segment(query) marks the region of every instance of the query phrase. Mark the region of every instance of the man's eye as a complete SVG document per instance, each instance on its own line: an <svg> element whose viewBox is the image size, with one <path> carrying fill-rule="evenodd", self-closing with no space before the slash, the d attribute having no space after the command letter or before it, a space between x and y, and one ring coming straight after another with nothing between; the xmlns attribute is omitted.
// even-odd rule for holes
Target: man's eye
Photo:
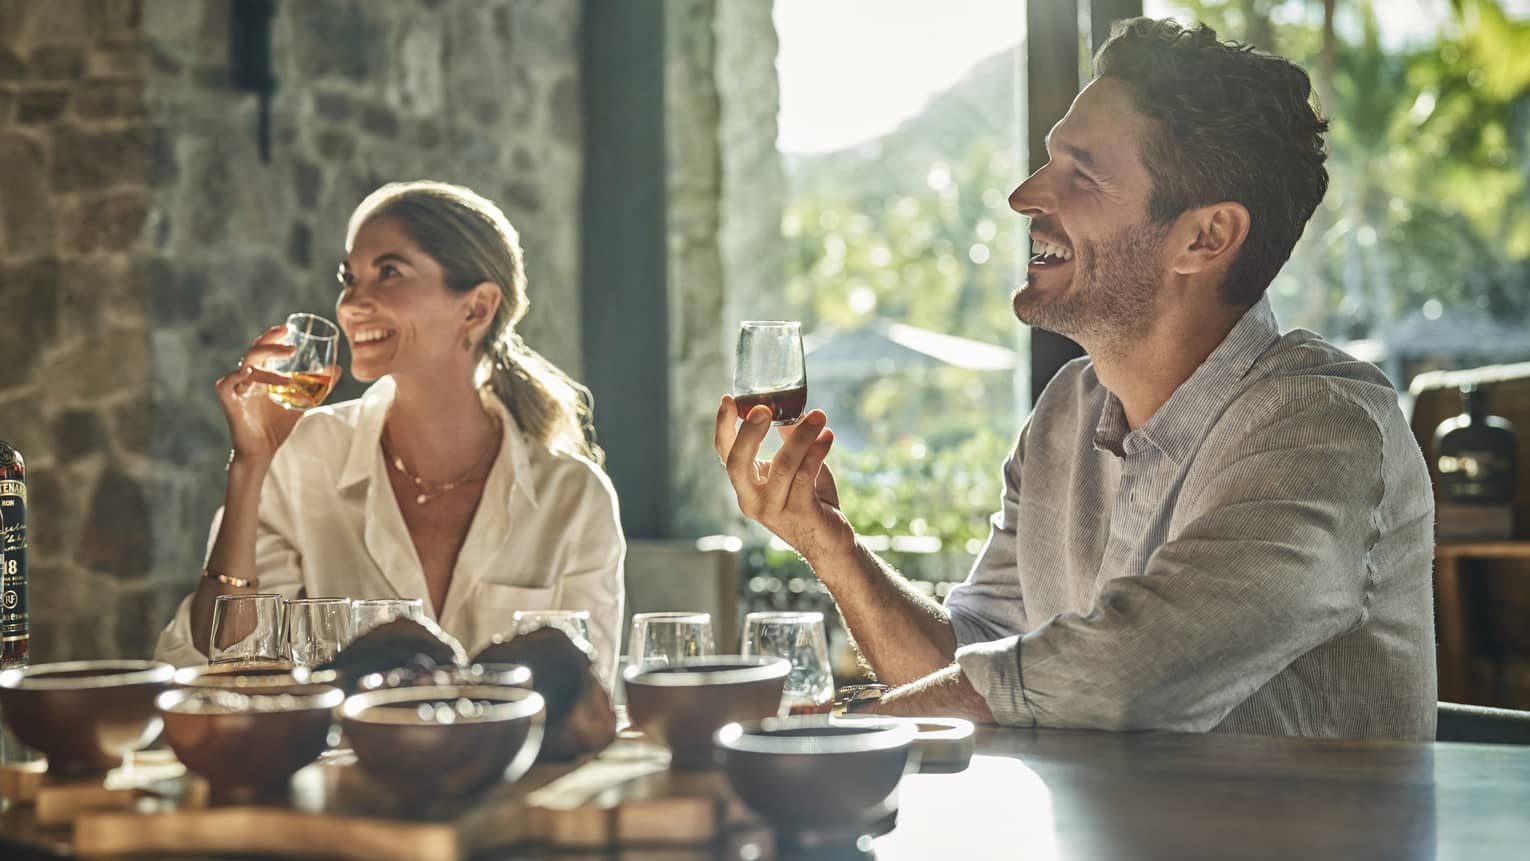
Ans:
<svg viewBox="0 0 1530 861"><path fill-rule="evenodd" d="M1075 179L1082 184L1087 184L1091 185L1094 184L1094 180L1090 176L1079 170L1075 170L1073 174Z"/></svg>
<svg viewBox="0 0 1530 861"><path fill-rule="evenodd" d="M380 271L381 276L384 278L388 278L397 276L401 273L391 264L385 264Z"/></svg>

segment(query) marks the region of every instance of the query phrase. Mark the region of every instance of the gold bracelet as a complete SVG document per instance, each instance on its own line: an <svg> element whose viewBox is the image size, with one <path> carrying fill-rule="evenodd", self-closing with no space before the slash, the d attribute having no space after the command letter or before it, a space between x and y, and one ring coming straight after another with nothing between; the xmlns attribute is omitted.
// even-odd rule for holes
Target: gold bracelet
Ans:
<svg viewBox="0 0 1530 861"><path fill-rule="evenodd" d="M254 588L258 585L258 581L253 579L248 580L234 577L214 571L208 567L202 568L202 576L208 578L213 579L225 585L237 588Z"/></svg>

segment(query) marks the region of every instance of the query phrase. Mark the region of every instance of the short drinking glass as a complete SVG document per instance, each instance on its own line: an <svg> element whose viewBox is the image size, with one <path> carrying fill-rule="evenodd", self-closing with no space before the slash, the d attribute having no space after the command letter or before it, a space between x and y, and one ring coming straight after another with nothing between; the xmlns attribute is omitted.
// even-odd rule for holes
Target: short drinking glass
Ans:
<svg viewBox="0 0 1530 861"><path fill-rule="evenodd" d="M583 639L586 643L590 642L590 613L586 610L540 610L538 611L514 611L512 618L511 634L515 636L526 634L544 627L552 627L563 631L572 639Z"/></svg>
<svg viewBox="0 0 1530 861"><path fill-rule="evenodd" d="M740 418L744 418L753 406L764 405L770 408L774 426L795 424L801 417L807 401L807 384L800 323L783 321L745 321L741 325L737 346L733 395Z"/></svg>
<svg viewBox="0 0 1530 861"><path fill-rule="evenodd" d="M281 623L282 597L275 594L218 595L214 604L209 652L209 664L246 664L253 665L283 663L287 660L283 644Z"/></svg>
<svg viewBox="0 0 1530 861"><path fill-rule="evenodd" d="M822 613L815 612L756 612L746 615L741 654L748 656L776 656L789 660L792 666L783 694L782 713L791 715L828 713L834 693L834 684L829 662Z"/></svg>
<svg viewBox="0 0 1530 861"><path fill-rule="evenodd" d="M335 324L319 316L303 313L289 315L286 324L286 332L279 343L290 344L296 348L292 355L275 359L268 363L268 369L291 376L290 384L269 386L269 394L272 400L288 409L301 410L320 405L336 382L330 371L335 359L339 331Z"/></svg>
<svg viewBox="0 0 1530 861"><path fill-rule="evenodd" d="M661 612L657 613L638 613L633 616L628 649L629 664L646 668L667 666L682 659L712 655L714 650L710 615L706 613Z"/></svg>
<svg viewBox="0 0 1530 861"><path fill-rule="evenodd" d="M310 668L330 662L350 640L352 627L350 601L344 598L314 598L287 601L285 608L288 653L295 665Z"/></svg>
<svg viewBox="0 0 1530 861"><path fill-rule="evenodd" d="M424 617L422 599L366 599L351 601L351 637L355 638L380 625L398 618L406 618L419 620Z"/></svg>

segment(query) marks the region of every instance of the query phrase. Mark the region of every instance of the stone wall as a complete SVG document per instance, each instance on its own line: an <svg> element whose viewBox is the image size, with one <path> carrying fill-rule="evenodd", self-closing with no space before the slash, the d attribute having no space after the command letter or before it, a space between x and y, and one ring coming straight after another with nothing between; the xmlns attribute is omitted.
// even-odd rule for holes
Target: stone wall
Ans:
<svg viewBox="0 0 1530 861"><path fill-rule="evenodd" d="M346 216L366 192L388 180L429 177L467 184L500 203L523 234L533 306L522 328L527 341L570 372L579 374L577 236L581 149L577 56L579 4L557 0L339 0L280 3L271 43L277 89L271 102L272 156L262 163L257 150L257 97L231 88L228 73L229 0L0 0L0 315L11 322L0 329L0 435L20 447L31 466L32 600L35 660L146 654L176 601L194 585L211 513L221 500L227 437L211 386L255 334L295 309L331 314ZM335 398L358 394L351 382Z"/></svg>
<svg viewBox="0 0 1530 861"><path fill-rule="evenodd" d="M669 201L669 279L672 500L671 534L682 537L738 532L746 528L713 449L714 419L719 396L730 389L738 322L742 319L778 318L784 313L783 246L780 230L785 191L784 168L776 146L779 87L774 64L778 47L770 3L717 0L669 0L666 9L666 125Z"/></svg>

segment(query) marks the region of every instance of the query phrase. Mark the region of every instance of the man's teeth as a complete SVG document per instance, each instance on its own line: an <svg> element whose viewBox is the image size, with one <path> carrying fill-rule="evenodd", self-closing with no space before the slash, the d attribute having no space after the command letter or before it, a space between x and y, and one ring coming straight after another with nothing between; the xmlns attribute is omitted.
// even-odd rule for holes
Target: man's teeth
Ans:
<svg viewBox="0 0 1530 861"><path fill-rule="evenodd" d="M1074 255L1072 251L1036 238L1032 238L1032 245L1033 257L1052 257L1064 261L1070 261Z"/></svg>
<svg viewBox="0 0 1530 861"><path fill-rule="evenodd" d="M391 330L376 329L378 330L369 330L357 333L352 340L356 343L365 343L382 340L393 335L395 331Z"/></svg>

